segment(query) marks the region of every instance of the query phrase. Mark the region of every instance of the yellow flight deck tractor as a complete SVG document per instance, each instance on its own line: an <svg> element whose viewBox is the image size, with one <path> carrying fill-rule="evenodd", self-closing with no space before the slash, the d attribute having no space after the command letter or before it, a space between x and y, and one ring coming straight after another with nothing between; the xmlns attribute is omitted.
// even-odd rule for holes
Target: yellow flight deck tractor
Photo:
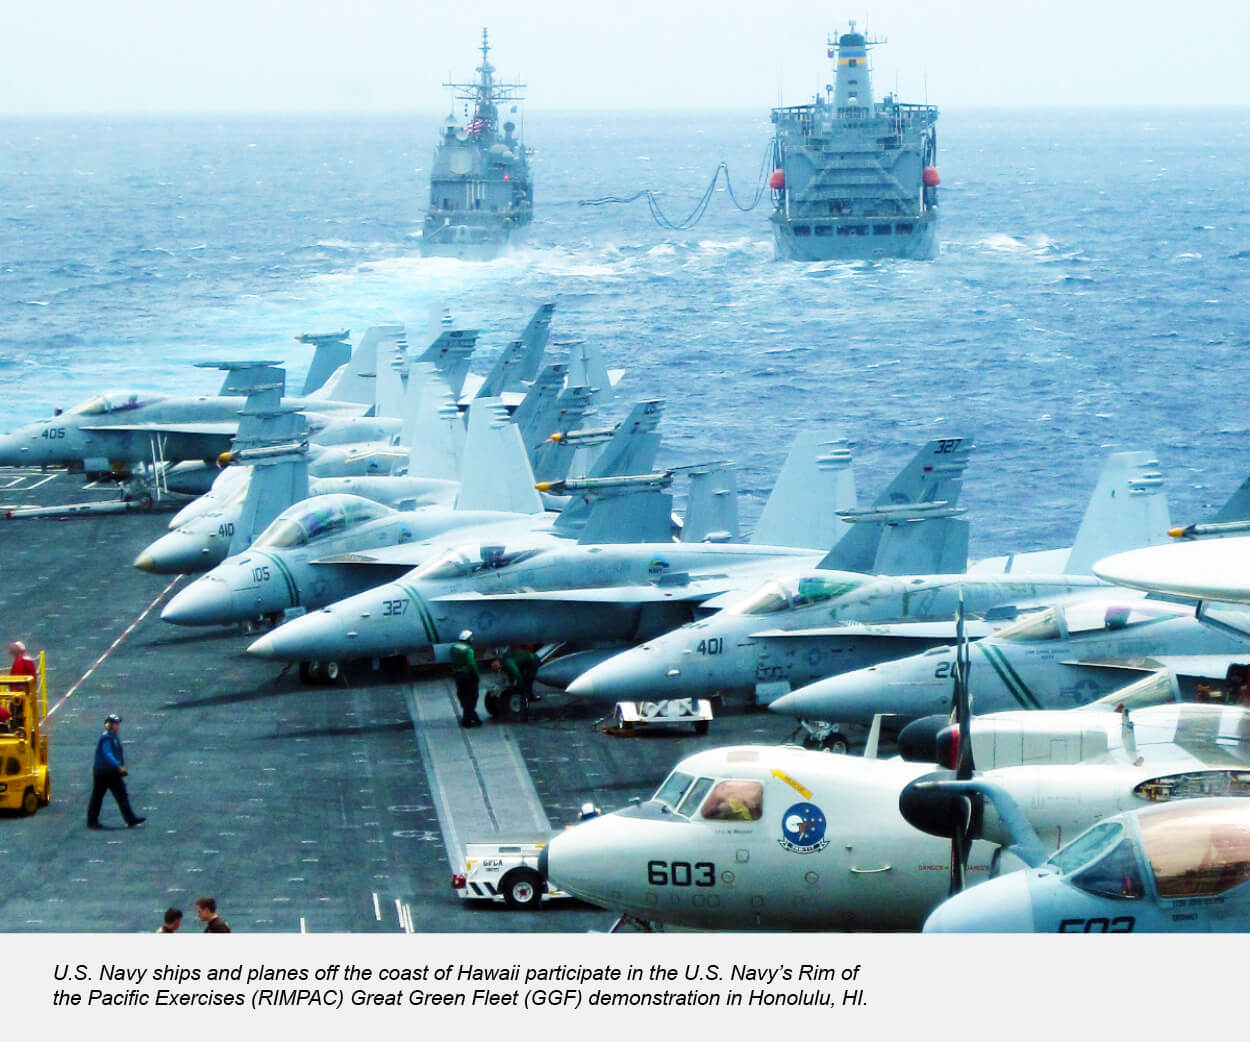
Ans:
<svg viewBox="0 0 1250 1042"><path fill-rule="evenodd" d="M19 810L26 814L32 814L50 802L51 788L49 769L48 738L44 725L47 709L46 676L43 652L39 656L37 676L13 675L0 675L0 704L8 713L8 720L0 720L0 809Z"/></svg>

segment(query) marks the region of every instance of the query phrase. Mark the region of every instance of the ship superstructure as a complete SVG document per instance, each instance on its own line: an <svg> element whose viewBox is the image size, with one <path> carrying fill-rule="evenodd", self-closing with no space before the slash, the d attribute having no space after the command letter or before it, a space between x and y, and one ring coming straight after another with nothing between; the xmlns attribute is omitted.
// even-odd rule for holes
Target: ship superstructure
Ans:
<svg viewBox="0 0 1250 1042"><path fill-rule="evenodd" d="M885 257L931 258L936 252L937 191L936 148L937 106L900 103L891 93L877 104L872 96L869 48L885 41L867 39L851 22L849 31L828 42L828 56L835 61L835 80L809 104L776 108L770 117L775 125L772 219L778 258L799 260L870 259Z"/></svg>
<svg viewBox="0 0 1250 1042"><path fill-rule="evenodd" d="M431 171L429 204L423 228L422 249L423 255L486 259L494 256L532 220L532 190L529 167L530 150L525 147L511 118L501 118L501 108L514 113L525 84L497 82L490 62L487 29L483 29L481 47L482 57L474 83L446 83L454 92L455 101L464 103L464 122L453 111L444 124Z"/></svg>

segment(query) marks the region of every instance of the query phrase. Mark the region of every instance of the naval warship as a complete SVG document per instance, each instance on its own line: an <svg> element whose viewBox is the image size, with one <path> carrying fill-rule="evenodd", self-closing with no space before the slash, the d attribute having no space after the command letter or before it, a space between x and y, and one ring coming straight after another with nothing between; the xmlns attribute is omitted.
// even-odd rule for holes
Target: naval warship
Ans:
<svg viewBox="0 0 1250 1042"><path fill-rule="evenodd" d="M772 216L777 258L798 260L853 260L898 257L928 259L936 252L937 193L936 146L937 106L901 103L890 93L879 104L873 101L867 49L884 41L870 40L850 23L851 30L828 42L828 56L835 61L835 82L809 104L775 108L770 117L775 126L774 169L769 179L774 205Z"/></svg>
<svg viewBox="0 0 1250 1042"><path fill-rule="evenodd" d="M430 200L423 227L422 252L424 256L447 256L468 259L489 259L497 255L532 219L532 190L528 160L532 151L524 146L511 119L500 124L500 107L520 100L524 84L496 82L494 66L488 61L489 47L487 29L483 29L481 46L482 60L473 83L446 83L455 93L455 100L464 102L466 123L458 120L454 112L446 119L434 158L430 182Z"/></svg>

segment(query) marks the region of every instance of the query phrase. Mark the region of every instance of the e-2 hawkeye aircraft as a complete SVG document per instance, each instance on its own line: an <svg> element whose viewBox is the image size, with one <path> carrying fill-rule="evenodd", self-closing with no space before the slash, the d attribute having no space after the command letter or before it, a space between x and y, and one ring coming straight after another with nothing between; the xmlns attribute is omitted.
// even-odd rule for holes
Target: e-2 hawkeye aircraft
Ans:
<svg viewBox="0 0 1250 1042"><path fill-rule="evenodd" d="M916 930L950 891L952 856L949 832L933 836L918 830L900 811L900 798L912 783L944 774L927 763L830 755L789 746L746 746L705 750L681 761L649 800L575 826L552 838L542 866L552 885L632 921L702 929L829 930ZM1130 808L1214 792L1250 793L1250 711L1238 707L1163 704L1133 711L1126 735L1125 715L1113 712L1011 713L988 719L994 756L983 776L1014 796L1049 852L1096 821ZM978 811L965 867L967 880L978 880L1018 862L995 853L1016 841L991 806ZM945 805L928 812L947 823Z"/></svg>

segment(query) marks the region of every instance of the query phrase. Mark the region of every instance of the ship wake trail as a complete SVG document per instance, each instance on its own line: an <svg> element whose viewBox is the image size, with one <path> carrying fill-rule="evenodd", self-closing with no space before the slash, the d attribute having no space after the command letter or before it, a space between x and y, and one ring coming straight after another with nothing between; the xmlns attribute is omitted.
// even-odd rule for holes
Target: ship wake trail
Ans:
<svg viewBox="0 0 1250 1042"><path fill-rule="evenodd" d="M741 212L749 212L757 208L768 189L767 179L771 164L773 146L771 142L765 148L761 161L754 194L750 203L744 204L739 200L733 188L727 163L723 160L718 164L706 189L689 213L679 221L672 220L662 210L657 193L652 189L643 189L628 196L607 196L578 201L578 206L600 206L612 204L629 204L641 198L646 198L652 218L656 224L668 230L681 231L690 229L701 221L707 210L723 173L726 189L734 206Z"/></svg>

